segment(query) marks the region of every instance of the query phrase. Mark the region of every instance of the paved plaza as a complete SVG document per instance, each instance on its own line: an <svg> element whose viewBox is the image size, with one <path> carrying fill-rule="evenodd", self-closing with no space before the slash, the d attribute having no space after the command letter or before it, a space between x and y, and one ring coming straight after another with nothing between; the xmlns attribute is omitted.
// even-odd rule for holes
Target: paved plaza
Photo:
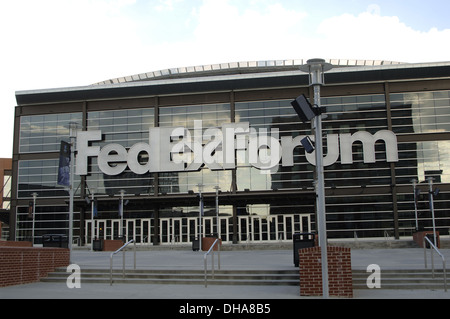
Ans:
<svg viewBox="0 0 450 319"><path fill-rule="evenodd" d="M111 252L93 252L86 250L74 250L72 254L72 263L79 265L81 269L81 289L69 289L65 282L57 283L47 283L41 282L0 288L0 299L16 298L31 299L35 298L46 299L190 299L301 299L313 297L299 297L299 286L227 286L209 285L207 289L202 285L156 285L134 284L115 284L111 286L107 284L83 284L83 268L109 268ZM379 264L382 273L383 269L424 269L424 256L423 249L417 248L400 248L396 249L352 249L352 269L366 269L369 264ZM221 251L221 269L259 269L264 270L268 269L289 270L295 269L293 263L293 251L287 250L253 250ZM137 250L137 269L203 269L203 253L185 249L170 249L166 250ZM379 289L354 290L354 299L450 299L450 292L445 293L443 289L437 290L401 290ZM126 268L133 268L133 252L129 250L126 254ZM118 269L122 267L122 255L115 255L113 268ZM442 267L439 258L435 254L435 262L437 270ZM448 261L450 257L450 249L441 250Z"/></svg>

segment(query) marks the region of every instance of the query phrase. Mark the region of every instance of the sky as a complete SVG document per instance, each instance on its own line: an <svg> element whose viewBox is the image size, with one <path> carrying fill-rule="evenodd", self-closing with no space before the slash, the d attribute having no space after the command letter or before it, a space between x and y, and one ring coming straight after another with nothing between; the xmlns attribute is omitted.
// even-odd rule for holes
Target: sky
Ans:
<svg viewBox="0 0 450 319"><path fill-rule="evenodd" d="M81 0L0 0L0 157L12 157L14 111L16 104L15 91L83 86L113 78L171 68L230 62L249 61L320 58L329 59L363 59L408 62L431 62L450 61L450 0L313 0Z"/></svg>

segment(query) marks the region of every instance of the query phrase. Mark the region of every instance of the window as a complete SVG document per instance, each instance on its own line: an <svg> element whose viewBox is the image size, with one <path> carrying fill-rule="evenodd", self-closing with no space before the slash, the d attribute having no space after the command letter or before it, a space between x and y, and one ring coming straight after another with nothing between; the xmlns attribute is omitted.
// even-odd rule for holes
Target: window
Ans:
<svg viewBox="0 0 450 319"><path fill-rule="evenodd" d="M58 152L60 148L60 142L63 141L69 142L69 123L73 122L77 123L79 129L82 127L82 113L65 113L63 114L52 114L28 116L21 117L20 128L19 153L26 153L49 152Z"/></svg>

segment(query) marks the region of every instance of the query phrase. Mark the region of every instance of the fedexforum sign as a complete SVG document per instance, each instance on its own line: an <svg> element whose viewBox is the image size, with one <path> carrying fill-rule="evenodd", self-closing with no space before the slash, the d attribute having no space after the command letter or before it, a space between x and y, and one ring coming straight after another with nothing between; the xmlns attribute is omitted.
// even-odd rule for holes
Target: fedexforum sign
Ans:
<svg viewBox="0 0 450 319"><path fill-rule="evenodd" d="M149 128L149 143L138 143L127 149L119 144L109 144L103 147L89 145L93 142L102 140L102 134L101 130L89 131L78 131L77 137L76 175L88 175L88 157L98 157L98 166L105 175L117 175L122 173L128 166L131 171L140 175L145 173L196 171L205 165L212 170L220 170L235 169L237 160L246 162L266 173L276 172L280 164L285 167L294 166L294 149L302 145L301 141L305 136L290 137L286 136L279 137L279 129L268 130L251 128L248 122L223 124L222 128L211 128L203 129L202 121L195 121L193 133L184 127L165 127ZM341 164L353 164L352 144L358 141L363 144L364 163L376 163L375 143L380 140L385 142L386 156L386 162L398 162L397 137L392 131L382 130L374 134L362 131L351 134L330 134L326 137L328 154L324 158L324 166L329 166L337 162L340 156ZM305 152L308 162L315 166L315 153L309 154Z"/></svg>

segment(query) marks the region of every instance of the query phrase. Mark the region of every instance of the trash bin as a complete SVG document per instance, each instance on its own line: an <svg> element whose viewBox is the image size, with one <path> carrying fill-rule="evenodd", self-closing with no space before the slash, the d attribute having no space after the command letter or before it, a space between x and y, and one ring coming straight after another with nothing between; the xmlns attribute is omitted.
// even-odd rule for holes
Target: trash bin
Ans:
<svg viewBox="0 0 450 319"><path fill-rule="evenodd" d="M192 241L192 250L195 251L199 251L200 246L199 245L199 241L198 237L193 238L191 239Z"/></svg>
<svg viewBox="0 0 450 319"><path fill-rule="evenodd" d="M315 245L315 234L313 233L296 233L294 234L293 235L293 249L294 263L295 267L299 267L299 255L298 250L304 248L314 247Z"/></svg>
<svg viewBox="0 0 450 319"><path fill-rule="evenodd" d="M68 239L66 235L54 234L46 234L48 235L43 235L42 238L43 247L53 247L64 248L68 248Z"/></svg>
<svg viewBox="0 0 450 319"><path fill-rule="evenodd" d="M101 239L94 239L93 242L93 250L96 251L103 251L103 240Z"/></svg>

